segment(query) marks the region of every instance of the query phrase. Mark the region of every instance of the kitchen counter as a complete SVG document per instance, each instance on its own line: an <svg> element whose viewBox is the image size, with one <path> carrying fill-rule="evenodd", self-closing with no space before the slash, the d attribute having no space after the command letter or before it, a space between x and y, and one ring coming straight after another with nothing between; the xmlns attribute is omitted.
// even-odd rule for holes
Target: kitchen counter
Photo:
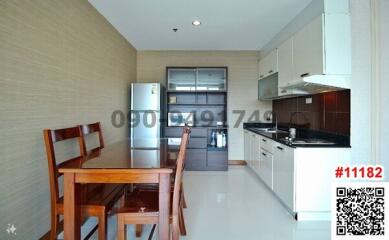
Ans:
<svg viewBox="0 0 389 240"><path fill-rule="evenodd" d="M274 129L274 125L263 123L246 123L244 126L244 158L248 166L274 194L276 198L292 215L296 220L311 221L323 220L327 221L331 219L331 198L333 190L330 183L335 179L334 170L339 166L345 166L350 164L350 156L351 150L348 136L337 135L303 129L297 129L297 139L304 140L307 144L295 145L288 143L285 139L289 134L288 132L280 133L270 133L254 128L269 128ZM289 130L280 124L278 128L284 131ZM328 142L334 143L328 146ZM312 144L318 142L323 144Z"/></svg>
<svg viewBox="0 0 389 240"><path fill-rule="evenodd" d="M289 136L288 128L281 125L277 127L279 130L286 131L283 133L268 133L264 131L260 131L255 128L273 128L275 124L269 123L244 123L243 128L247 130L268 138L273 140L284 145L294 148L351 148L350 143L350 137L348 136L340 135L305 129L298 128L296 138L299 139L320 139L326 141L334 143L332 144L312 144L314 143L306 144L293 144L286 140L286 137L290 137Z"/></svg>

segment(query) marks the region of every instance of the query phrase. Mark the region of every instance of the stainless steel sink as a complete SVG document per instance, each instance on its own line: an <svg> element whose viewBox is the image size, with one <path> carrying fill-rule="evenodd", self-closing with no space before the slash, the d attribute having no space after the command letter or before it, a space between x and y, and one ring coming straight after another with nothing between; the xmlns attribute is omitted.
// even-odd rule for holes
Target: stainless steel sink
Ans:
<svg viewBox="0 0 389 240"><path fill-rule="evenodd" d="M277 130L273 128L252 128L253 130L260 131L267 133L288 133L285 131L281 130Z"/></svg>

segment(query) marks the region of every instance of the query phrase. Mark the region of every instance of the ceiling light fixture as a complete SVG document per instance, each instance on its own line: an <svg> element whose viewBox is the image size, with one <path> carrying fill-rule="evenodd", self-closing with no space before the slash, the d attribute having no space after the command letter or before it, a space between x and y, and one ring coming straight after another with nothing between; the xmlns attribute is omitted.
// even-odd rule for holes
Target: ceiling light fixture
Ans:
<svg viewBox="0 0 389 240"><path fill-rule="evenodd" d="M201 22L199 20L196 20L192 21L192 23L193 26L197 26L201 25Z"/></svg>

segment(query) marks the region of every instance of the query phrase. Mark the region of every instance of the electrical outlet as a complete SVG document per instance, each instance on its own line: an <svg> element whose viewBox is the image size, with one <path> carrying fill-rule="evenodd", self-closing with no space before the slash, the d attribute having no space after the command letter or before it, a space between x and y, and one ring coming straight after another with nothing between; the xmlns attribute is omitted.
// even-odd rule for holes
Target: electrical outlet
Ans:
<svg viewBox="0 0 389 240"><path fill-rule="evenodd" d="M312 104L312 98L306 98L305 101L306 104Z"/></svg>

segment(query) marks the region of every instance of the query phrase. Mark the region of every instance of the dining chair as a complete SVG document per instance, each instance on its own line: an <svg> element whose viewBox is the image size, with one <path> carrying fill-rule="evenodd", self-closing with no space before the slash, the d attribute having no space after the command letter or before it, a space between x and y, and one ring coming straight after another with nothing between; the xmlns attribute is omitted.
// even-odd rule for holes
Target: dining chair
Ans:
<svg viewBox="0 0 389 240"><path fill-rule="evenodd" d="M59 179L63 174L59 173L58 169L65 166L76 167L81 167L81 165L85 160L86 152L84 142L82 138L81 128L79 126L75 127L54 130L46 129L44 131L44 137L48 163L50 190L51 214L50 240L57 239L57 235L63 230L63 220L60 222L60 215L63 215L64 207L63 196L60 196ZM98 228L98 239L101 240L106 238L107 226L107 212L112 209L116 202L120 199L124 192L123 186L118 184L82 184L80 192L81 198L81 209L83 218L92 216L98 218L98 226L96 226L88 236L89 236ZM55 149L55 144L62 141L71 139L76 140L79 148L78 154L76 157L66 160L61 163L57 164Z"/></svg>
<svg viewBox="0 0 389 240"><path fill-rule="evenodd" d="M100 121L95 123L87 124L80 125L81 130L82 134L82 138L84 146L84 150L87 155L88 155L88 152L91 153L97 150L105 148L102 130ZM85 136L92 134L94 133L96 133L98 134L99 146L89 150L87 150L85 140Z"/></svg>
<svg viewBox="0 0 389 240"><path fill-rule="evenodd" d="M139 225L148 224L157 224L159 212L158 206L158 200L159 192L153 189L141 188L135 188L133 192L126 194L125 199L122 206L116 211L118 220L118 240L122 240L126 239L126 225L129 224ZM178 240L180 234L184 229L184 222L182 208L183 201L182 200L182 179L185 159L187 146L190 133L190 127L184 127L182 138L177 159L173 190L171 198L170 223L172 224L173 240Z"/></svg>
<svg viewBox="0 0 389 240"><path fill-rule="evenodd" d="M145 190L143 189L158 191L158 184L134 184L134 187L140 189ZM169 162L173 162L177 163L177 156L178 152L174 151L175 152L168 152L167 155L167 161ZM183 184L181 184L181 190L182 204L181 208L187 208L187 203L185 197ZM143 226L141 225L136 225L135 228L136 237L141 237L142 232L143 230ZM184 236L186 235L186 228L184 223L182 227L181 231L181 235ZM171 191L173 192L174 188L174 176L172 179ZM186 128L190 129L189 125L185 125L184 128ZM182 222L185 223L184 222L184 218Z"/></svg>

